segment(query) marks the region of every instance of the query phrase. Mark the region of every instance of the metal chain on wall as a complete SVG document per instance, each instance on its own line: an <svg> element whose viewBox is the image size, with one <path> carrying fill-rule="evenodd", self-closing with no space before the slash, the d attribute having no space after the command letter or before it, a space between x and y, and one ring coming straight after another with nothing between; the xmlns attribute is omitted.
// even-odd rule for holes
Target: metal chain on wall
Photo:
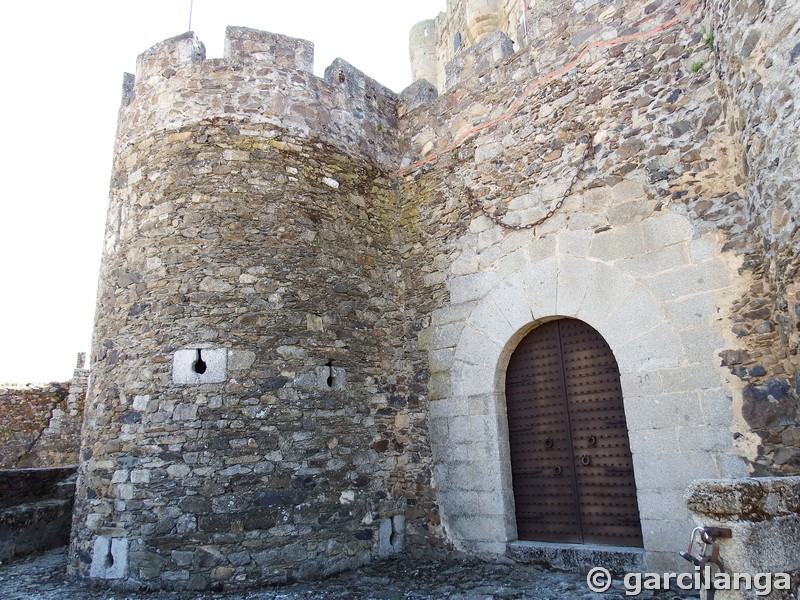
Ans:
<svg viewBox="0 0 800 600"><path fill-rule="evenodd" d="M594 138L593 134L586 134L586 138L585 148L581 160L574 173L569 184L555 205L542 217L534 221L524 224L511 224L504 221L502 215L494 213L487 209L484 202L474 197L471 191L467 187L466 192L468 203L472 206L476 207L489 219L495 224L503 228L513 230L523 230L532 229L542 224L549 219L553 217L562 206L567 197L572 193L573 188L579 177L587 160L594 157Z"/></svg>

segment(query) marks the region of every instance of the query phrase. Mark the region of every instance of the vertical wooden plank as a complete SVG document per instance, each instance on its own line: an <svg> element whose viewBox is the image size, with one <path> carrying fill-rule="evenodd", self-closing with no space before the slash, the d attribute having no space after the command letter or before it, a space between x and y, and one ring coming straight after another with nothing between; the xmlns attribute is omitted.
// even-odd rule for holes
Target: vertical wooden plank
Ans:
<svg viewBox="0 0 800 600"><path fill-rule="evenodd" d="M634 477L617 364L610 348L599 333L582 321L563 319L543 324L523 339L512 356L507 370L506 391L513 481L519 538L528 540L594 543L627 546L641 546L642 542Z"/></svg>

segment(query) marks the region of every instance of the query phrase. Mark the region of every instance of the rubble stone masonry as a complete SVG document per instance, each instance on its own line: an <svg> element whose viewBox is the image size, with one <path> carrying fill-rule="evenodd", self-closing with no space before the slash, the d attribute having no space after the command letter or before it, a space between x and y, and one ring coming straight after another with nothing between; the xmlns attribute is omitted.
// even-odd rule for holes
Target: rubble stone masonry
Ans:
<svg viewBox="0 0 800 600"><path fill-rule="evenodd" d="M88 372L84 367L85 354L81 353L71 381L64 383L54 383L42 385L0 385L0 469L42 468L61 467L77 464Z"/></svg>

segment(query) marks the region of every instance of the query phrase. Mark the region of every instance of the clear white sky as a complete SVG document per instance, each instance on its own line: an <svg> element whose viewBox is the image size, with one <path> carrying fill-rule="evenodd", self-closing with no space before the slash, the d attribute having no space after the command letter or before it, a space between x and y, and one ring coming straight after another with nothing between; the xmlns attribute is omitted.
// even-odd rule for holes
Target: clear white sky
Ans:
<svg viewBox="0 0 800 600"><path fill-rule="evenodd" d="M64 381L70 379L77 351L89 352L112 153L123 72L134 72L136 56L157 42L188 31L190 0L23 0L0 4L0 70L4 82L0 91L0 178L0 383ZM221 57L225 26L240 25L299 37L315 42L315 71L319 76L337 55L396 92L411 84L408 57L408 32L415 22L434 17L445 8L445 0L194 0L192 28L206 45L208 57Z"/></svg>

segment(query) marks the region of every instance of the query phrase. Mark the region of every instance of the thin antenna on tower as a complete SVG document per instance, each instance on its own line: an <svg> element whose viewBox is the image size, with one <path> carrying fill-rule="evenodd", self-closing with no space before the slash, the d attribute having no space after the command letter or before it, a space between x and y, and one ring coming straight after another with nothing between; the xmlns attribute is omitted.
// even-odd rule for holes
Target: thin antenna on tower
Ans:
<svg viewBox="0 0 800 600"><path fill-rule="evenodd" d="M192 31L192 24L193 4L193 0L190 0L189 22L188 31Z"/></svg>

